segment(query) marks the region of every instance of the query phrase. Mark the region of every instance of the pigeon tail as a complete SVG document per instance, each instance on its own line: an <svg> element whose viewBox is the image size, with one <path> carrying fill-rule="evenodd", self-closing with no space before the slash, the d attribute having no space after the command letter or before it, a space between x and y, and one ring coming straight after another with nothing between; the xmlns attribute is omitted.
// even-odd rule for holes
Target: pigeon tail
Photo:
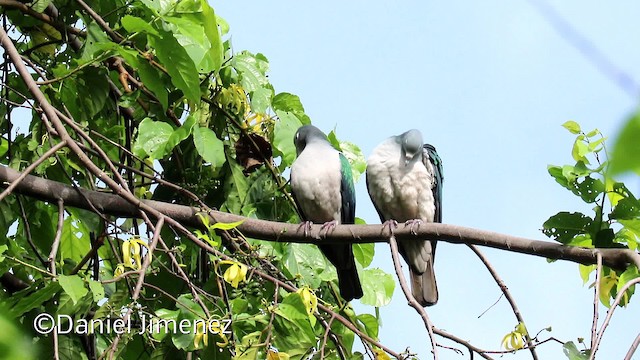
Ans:
<svg viewBox="0 0 640 360"><path fill-rule="evenodd" d="M337 271L339 286L340 293L343 298L348 302L354 299L359 299L363 296L363 292L358 274L354 263L352 268L348 269L336 269Z"/></svg>
<svg viewBox="0 0 640 360"><path fill-rule="evenodd" d="M435 274L432 261L427 261L427 266L425 272L421 274L411 269L410 272L412 292L413 297L424 307L435 305L438 300L438 294Z"/></svg>

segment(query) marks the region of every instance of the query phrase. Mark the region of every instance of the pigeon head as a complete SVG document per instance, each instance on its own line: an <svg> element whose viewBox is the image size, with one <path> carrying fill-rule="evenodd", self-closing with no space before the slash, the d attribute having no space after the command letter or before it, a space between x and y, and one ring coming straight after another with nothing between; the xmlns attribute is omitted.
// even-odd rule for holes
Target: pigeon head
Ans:
<svg viewBox="0 0 640 360"><path fill-rule="evenodd" d="M416 156L422 154L423 143L422 136L420 130L412 129L400 135L402 153L405 163L405 167Z"/></svg>
<svg viewBox="0 0 640 360"><path fill-rule="evenodd" d="M306 125L299 128L296 133L294 137L294 144L296 148L296 152L298 156L303 151L307 144L316 140L324 141L328 141L327 137L321 130L316 127L312 125Z"/></svg>

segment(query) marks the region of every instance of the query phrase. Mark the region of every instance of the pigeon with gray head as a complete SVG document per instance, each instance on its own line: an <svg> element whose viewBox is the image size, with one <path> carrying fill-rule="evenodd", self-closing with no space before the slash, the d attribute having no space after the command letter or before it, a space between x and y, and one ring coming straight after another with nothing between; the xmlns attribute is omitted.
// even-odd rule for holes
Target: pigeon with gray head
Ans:
<svg viewBox="0 0 640 360"><path fill-rule="evenodd" d="M429 144L423 144L421 132L414 129L397 136L390 137L376 147L367 161L366 180L369 194L382 222L391 227L396 221L405 222L412 230L422 222L442 222L442 194L443 174L442 163L434 147ZM438 294L434 268L436 240L412 240L399 242L399 251L409 266L413 297L423 306L433 306L438 301Z"/></svg>
<svg viewBox="0 0 640 360"><path fill-rule="evenodd" d="M323 228L328 229L338 224L353 224L355 220L355 193L351 168L346 158L332 146L323 132L314 126L308 125L299 128L295 135L294 140L297 154L297 158L292 165L290 175L292 194L302 214L303 221L324 224ZM347 301L357 298L361 298L363 294L353 255L352 244L330 244L318 245L321 251L336 268L341 296Z"/></svg>

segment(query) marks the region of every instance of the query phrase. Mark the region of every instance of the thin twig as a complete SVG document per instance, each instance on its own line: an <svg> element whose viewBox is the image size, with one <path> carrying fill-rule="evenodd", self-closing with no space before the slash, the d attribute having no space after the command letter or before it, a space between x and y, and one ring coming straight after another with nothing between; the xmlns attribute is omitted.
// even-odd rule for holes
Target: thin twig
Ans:
<svg viewBox="0 0 640 360"><path fill-rule="evenodd" d="M59 199L58 202L58 220L56 233L54 239L50 253L48 259L50 271L55 277L56 274L56 256L60 243L64 220L64 204L63 200ZM59 360L59 345L58 332L53 330L53 340L54 360Z"/></svg>
<svg viewBox="0 0 640 360"><path fill-rule="evenodd" d="M32 171L39 165L44 161L55 154L59 150L66 145L66 141L62 141L52 147L36 160L24 169L19 177L13 181L11 183L0 195L0 201L2 201L8 194L12 192L19 183Z"/></svg>
<svg viewBox="0 0 640 360"><path fill-rule="evenodd" d="M159 218L156 224L153 237L149 246L148 247L148 251L144 258L143 262L139 271L139 276L136 285L132 294L132 303L136 303L142 288L147 270L151 264L152 256L160 238L160 234L164 223L164 218ZM110 359L114 357L119 342L122 334L118 332L109 349L109 353ZM127 323L130 317L132 311L132 307L129 307L123 318L123 322Z"/></svg>
<svg viewBox="0 0 640 360"><path fill-rule="evenodd" d="M631 360L633 355L640 344L640 332L634 340L630 348L624 358L624 360Z"/></svg>
<svg viewBox="0 0 640 360"><path fill-rule="evenodd" d="M595 342L592 348L590 353L589 360L593 360L595 358L595 354L606 329L616 308L620 303L620 302L625 295L626 290L638 283L640 283L640 277L632 280L628 282L619 290L617 295L613 303L607 312L607 314L601 326L599 331Z"/></svg>
<svg viewBox="0 0 640 360"><path fill-rule="evenodd" d="M597 335L598 313L600 284L602 273L602 257L598 252L597 257L597 262L595 278L595 284L593 306L593 316L591 332L591 349L595 348L595 344Z"/></svg>
<svg viewBox="0 0 640 360"><path fill-rule="evenodd" d="M482 252L474 245L469 245L469 247L478 257L483 263L492 276L502 292L509 303L516 318L518 322L523 324L526 330L526 324L520 312L514 299L503 280L501 279L496 270ZM533 359L537 360L538 358L536 351L531 338L527 330L525 337L527 342L527 345L531 353Z"/></svg>
<svg viewBox="0 0 640 360"><path fill-rule="evenodd" d="M432 348L432 352L434 360L438 359L437 345L433 331L434 327L424 309L415 299L412 294L408 284L403 274L398 253L398 246L394 235L390 236L389 241L393 263L402 290L410 306L414 308L421 317L428 333Z"/></svg>

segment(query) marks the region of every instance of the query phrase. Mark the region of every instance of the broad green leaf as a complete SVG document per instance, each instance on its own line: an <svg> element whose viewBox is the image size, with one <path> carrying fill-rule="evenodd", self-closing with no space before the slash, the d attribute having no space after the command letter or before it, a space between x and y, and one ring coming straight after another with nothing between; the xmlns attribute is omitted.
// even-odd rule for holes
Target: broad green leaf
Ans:
<svg viewBox="0 0 640 360"><path fill-rule="evenodd" d="M311 124L309 117L305 114L304 109L299 97L293 94L283 92L276 95L271 99L272 107L275 111L289 112L295 115L303 125L307 125Z"/></svg>
<svg viewBox="0 0 640 360"><path fill-rule="evenodd" d="M559 213L549 218L543 225L542 232L547 236L561 243L568 243L575 236L582 233L586 233L588 231L588 227L592 224L593 219L579 212L572 213L566 212L559 212Z"/></svg>
<svg viewBox="0 0 640 360"><path fill-rule="evenodd" d="M269 87L261 87L250 93L250 100L251 108L254 113L266 113L269 106L271 102L271 98L273 95L273 90Z"/></svg>
<svg viewBox="0 0 640 360"><path fill-rule="evenodd" d="M269 82L266 76L266 72L268 69L268 60L261 54L254 55L247 51L243 51L235 55L231 60L231 64L240 75L240 83L245 90L250 93L256 91L256 90L269 84Z"/></svg>
<svg viewBox="0 0 640 360"><path fill-rule="evenodd" d="M133 147L134 154L140 157L144 157L146 155L154 159L162 159L167 154L166 145L174 130L169 124L159 121L154 121L149 118L145 118L140 124L138 128L138 135Z"/></svg>
<svg viewBox="0 0 640 360"><path fill-rule="evenodd" d="M640 174L640 141L637 140L640 139L640 110L631 116L619 133L615 141L611 155L609 169L613 175L622 173L633 170L636 174Z"/></svg>
<svg viewBox="0 0 640 360"><path fill-rule="evenodd" d="M273 144L274 145L274 149L278 151L282 157L282 161L286 166L290 166L293 162L296 156L296 151L293 140L296 132L302 124L296 116L289 112L276 110L276 113L279 119L275 124Z"/></svg>
<svg viewBox="0 0 640 360"><path fill-rule="evenodd" d="M29 8L39 13L43 13L44 11L48 6L51 2L51 0L35 0L35 1L30 4L29 3Z"/></svg>
<svg viewBox="0 0 640 360"><path fill-rule="evenodd" d="M573 134L578 134L581 132L581 128L579 124L577 122L573 121L566 121L562 126Z"/></svg>
<svg viewBox="0 0 640 360"><path fill-rule="evenodd" d="M566 342L563 346L563 352L567 357L568 359L573 360L588 360L589 356L588 350L584 350L582 351L578 350L576 346L573 342L569 341L570 342Z"/></svg>
<svg viewBox="0 0 640 360"><path fill-rule="evenodd" d="M87 38L83 45L80 65L96 59L100 55L105 55L106 52L116 50L120 45L113 43L96 22L90 22L87 28Z"/></svg>
<svg viewBox="0 0 640 360"><path fill-rule="evenodd" d="M169 74L174 85L182 91L186 98L196 105L200 100L200 89L199 74L195 64L181 44L176 39L171 32L164 31L160 31L160 36L149 36L149 45L156 50L156 55Z"/></svg>
<svg viewBox="0 0 640 360"><path fill-rule="evenodd" d="M308 284L312 288L316 288L320 286L321 280L325 280L338 279L335 270L332 266L327 266L327 262L317 246L308 244L300 244L292 243L287 254L282 260L286 268L293 277L300 277L304 284ZM332 272L330 278L320 276L325 273L328 268Z"/></svg>
<svg viewBox="0 0 640 360"><path fill-rule="evenodd" d="M214 12L213 8L211 8L206 0L200 0L202 8L203 21L205 33L210 44L209 50L206 52L205 58L210 65L206 66L201 61L200 66L203 71L218 71L222 65L224 54L224 50L218 27L218 18Z"/></svg>
<svg viewBox="0 0 640 360"><path fill-rule="evenodd" d="M68 216L64 221L59 250L61 259L70 259L78 263L90 250L90 240L89 236L90 230L85 226L84 221L73 216Z"/></svg>
<svg viewBox="0 0 640 360"><path fill-rule="evenodd" d="M630 281L636 278L640 277L640 273L637 267L633 265L629 265L628 267L620 276L617 283L616 293L619 293L626 284ZM631 297L634 293L635 285L632 285L626 292L625 296L622 298L621 305L624 306L629 303Z"/></svg>
<svg viewBox="0 0 640 360"><path fill-rule="evenodd" d="M576 189L577 195L579 195L585 202L590 203L595 202L605 190L605 185L601 180L586 176L583 181L578 183Z"/></svg>
<svg viewBox="0 0 640 360"><path fill-rule="evenodd" d="M104 299L105 295L105 291L103 285L98 281L94 281L96 280L89 279L88 282L89 287L93 296L93 299L96 303Z"/></svg>
<svg viewBox="0 0 640 360"><path fill-rule="evenodd" d="M195 146L198 152L205 162L210 163L213 168L220 168L225 162L224 144L210 128L195 126L193 129L193 137Z"/></svg>
<svg viewBox="0 0 640 360"><path fill-rule="evenodd" d="M372 338L377 339L379 330L379 324L378 319L374 316L370 314L361 314L357 316L358 320L364 325L366 333Z"/></svg>
<svg viewBox="0 0 640 360"><path fill-rule="evenodd" d="M627 220L631 220L640 218L640 201L632 197L625 197L618 201L613 210L609 216L610 219Z"/></svg>
<svg viewBox="0 0 640 360"><path fill-rule="evenodd" d="M127 31L131 33L140 32L145 33L156 36L160 36L156 29L149 23L141 18L129 15L126 15L120 20L122 25Z"/></svg>
<svg viewBox="0 0 640 360"><path fill-rule="evenodd" d="M4 252L8 250L8 249L7 245L0 245L0 262L3 262L5 260L5 256L3 256Z"/></svg>
<svg viewBox="0 0 640 360"><path fill-rule="evenodd" d="M395 287L395 282L393 276L384 272L384 271L378 268L371 269L366 269L361 271L359 270L364 295L360 300L363 304L378 307L387 305L391 300Z"/></svg>
<svg viewBox="0 0 640 360"><path fill-rule="evenodd" d="M357 262L364 268L368 267L371 263L373 259L375 252L375 243L355 243L352 245L353 249L353 254Z"/></svg>
<svg viewBox="0 0 640 360"><path fill-rule="evenodd" d="M583 281L583 285L585 285L589 280L590 274L596 269L596 265L587 265L579 264L579 269L580 275Z"/></svg>
<svg viewBox="0 0 640 360"><path fill-rule="evenodd" d="M287 295L277 307L274 322L275 334L273 342L275 347L279 349L287 349L287 353L291 355L301 355L316 343L316 339L315 334L311 326L302 298L297 293L292 293Z"/></svg>
<svg viewBox="0 0 640 360"><path fill-rule="evenodd" d="M69 295L75 305L83 297L88 293L88 291L84 284L84 281L77 275L68 276L64 275L58 275L58 281L64 292Z"/></svg>
<svg viewBox="0 0 640 360"><path fill-rule="evenodd" d="M588 146L584 140L584 135L579 135L576 139L573 146L572 151L572 156L575 161L581 161L586 164L590 164L586 156L589 152Z"/></svg>
<svg viewBox="0 0 640 360"><path fill-rule="evenodd" d="M89 94L92 96L79 96L78 98L84 110L84 114L85 118L89 119L95 116L98 112L102 110L107 102L109 94L109 85L106 80L107 76L106 72L100 69L88 67L77 77L77 87L81 94Z"/></svg>
<svg viewBox="0 0 640 360"><path fill-rule="evenodd" d="M143 59L139 61L137 69L140 78L147 89L155 95L163 109L163 110L167 110L168 106L168 94L167 87L169 79L166 75L148 63L146 59Z"/></svg>
<svg viewBox="0 0 640 360"><path fill-rule="evenodd" d="M16 305L10 308L10 317L20 317L25 313L41 305L46 301L51 300L60 289L60 285L56 282L50 281L42 288L36 290L32 292L26 296L20 297Z"/></svg>
<svg viewBox="0 0 640 360"><path fill-rule="evenodd" d="M166 144L165 149L167 153L173 150L173 148L191 135L193 131L194 126L196 123L195 117L190 114L186 119L184 123L178 128L173 131Z"/></svg>

